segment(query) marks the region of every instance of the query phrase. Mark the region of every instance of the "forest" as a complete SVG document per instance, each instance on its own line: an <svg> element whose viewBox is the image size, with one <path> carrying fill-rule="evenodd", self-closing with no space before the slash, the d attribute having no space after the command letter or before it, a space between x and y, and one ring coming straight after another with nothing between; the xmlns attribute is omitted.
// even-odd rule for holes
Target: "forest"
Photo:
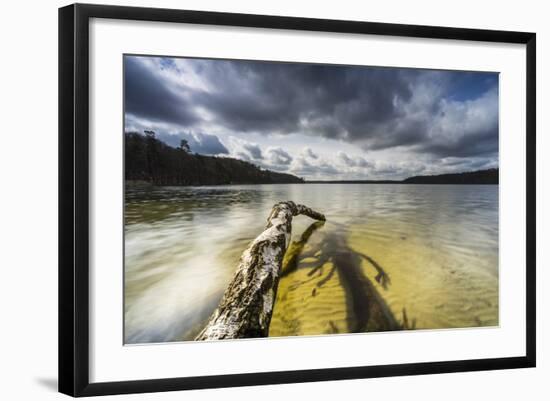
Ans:
<svg viewBox="0 0 550 401"><path fill-rule="evenodd" d="M157 139L153 131L145 131L145 135L135 132L125 132L125 177L126 181L146 182L155 185L211 185L246 184L302 183L303 179L290 174L279 173L259 168L252 163L228 157L219 157L194 154L185 140L181 141L180 147L174 148Z"/></svg>
<svg viewBox="0 0 550 401"><path fill-rule="evenodd" d="M495 169L489 169L470 172L425 176L416 176L405 179L402 183L411 184L499 184L499 168Z"/></svg>

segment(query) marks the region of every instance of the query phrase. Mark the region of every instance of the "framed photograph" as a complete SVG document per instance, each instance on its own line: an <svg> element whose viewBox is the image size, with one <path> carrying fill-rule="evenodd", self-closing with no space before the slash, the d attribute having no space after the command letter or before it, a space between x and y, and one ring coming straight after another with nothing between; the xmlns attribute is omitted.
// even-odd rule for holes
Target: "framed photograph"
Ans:
<svg viewBox="0 0 550 401"><path fill-rule="evenodd" d="M176 10L77 4L59 9L59 391L74 396L84 396L531 367L535 366L535 33Z"/></svg>

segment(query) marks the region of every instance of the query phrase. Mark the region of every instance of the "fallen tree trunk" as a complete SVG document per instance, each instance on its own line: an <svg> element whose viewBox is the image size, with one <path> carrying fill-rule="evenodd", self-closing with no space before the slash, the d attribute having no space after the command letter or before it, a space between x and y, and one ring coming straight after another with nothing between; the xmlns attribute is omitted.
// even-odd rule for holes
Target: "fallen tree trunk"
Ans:
<svg viewBox="0 0 550 401"><path fill-rule="evenodd" d="M291 236L291 225L293 216L304 215L317 220L325 221L325 216L303 205L297 204L291 201L275 203L268 218L266 228L250 245L243 253L236 272L216 310L210 318L206 326L196 338L196 340L206 340L263 337L267 336L271 319L283 258Z"/></svg>

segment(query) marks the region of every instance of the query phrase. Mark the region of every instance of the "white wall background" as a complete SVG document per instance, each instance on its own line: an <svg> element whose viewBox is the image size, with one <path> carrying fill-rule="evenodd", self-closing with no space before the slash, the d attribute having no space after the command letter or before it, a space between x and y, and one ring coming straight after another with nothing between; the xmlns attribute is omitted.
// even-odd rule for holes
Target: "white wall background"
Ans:
<svg viewBox="0 0 550 401"><path fill-rule="evenodd" d="M0 304L0 398L7 400L45 400L66 398L56 393L57 357L57 8L68 3L52 0L13 2L3 5L0 27L1 60L0 65L0 87L2 134L0 149L0 171L2 194L0 198L1 255ZM550 148L550 141L544 134L548 130L550 121L544 112L549 106L550 30L545 2L532 0L516 2L462 0L451 2L432 0L361 1L341 0L334 2L283 0L264 2L241 0L202 0L122 1L108 0L113 4L210 10L281 15L495 29L533 31L537 32L538 106L538 200L538 367L533 369L391 378L199 391L123 396L127 399L175 400L184 397L189 400L238 399L278 400L303 398L321 400L355 397L359 399L461 400L494 399L504 400L513 399L546 400L549 396L550 359L546 316L550 307L550 298L544 291L550 284L550 279L543 266L550 260L550 251L546 244L550 235L550 215L543 205L550 203L550 184L543 179L550 170L550 160L543 157Z"/></svg>

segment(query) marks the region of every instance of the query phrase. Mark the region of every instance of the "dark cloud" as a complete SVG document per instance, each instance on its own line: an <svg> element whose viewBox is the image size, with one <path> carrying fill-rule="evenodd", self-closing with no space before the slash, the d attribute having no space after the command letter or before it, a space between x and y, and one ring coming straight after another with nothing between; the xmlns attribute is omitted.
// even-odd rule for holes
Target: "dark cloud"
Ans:
<svg viewBox="0 0 550 401"><path fill-rule="evenodd" d="M347 166L355 166L355 162L345 153L340 151L337 155L338 155L339 159L344 162Z"/></svg>
<svg viewBox="0 0 550 401"><path fill-rule="evenodd" d="M141 58L129 57L125 57L124 62L124 70L125 112L138 117L161 122L176 123L185 126L191 126L199 120L184 96L173 91L165 81L150 68L146 66Z"/></svg>
<svg viewBox="0 0 550 401"><path fill-rule="evenodd" d="M263 157L261 149L257 144L247 143L243 143L242 146L245 151L250 155L252 159L260 160L264 158Z"/></svg>
<svg viewBox="0 0 550 401"><path fill-rule="evenodd" d="M426 142L429 129L429 122L425 120L409 119L405 119L401 120L396 120L388 122L377 130L378 134L369 139L367 143L363 145L363 148L367 150L378 150L396 147L411 146Z"/></svg>
<svg viewBox="0 0 550 401"><path fill-rule="evenodd" d="M276 171L283 172L289 170L291 164L294 159L287 151L279 147L270 147L263 153L259 145L246 142L242 140L238 140L233 144L234 148L233 157L254 163L263 168Z"/></svg>
<svg viewBox="0 0 550 401"><path fill-rule="evenodd" d="M363 157L358 156L352 157L345 153L345 152L340 151L336 154L340 162L344 165L351 168L369 168L373 167L372 163L367 162Z"/></svg>
<svg viewBox="0 0 550 401"><path fill-rule="evenodd" d="M293 159L291 155L287 152L281 148L269 148L266 153L270 164L277 165L289 165Z"/></svg>
<svg viewBox="0 0 550 401"><path fill-rule="evenodd" d="M202 124L209 124L222 131L242 137L248 133L263 135L289 135L297 133L347 142L367 151L391 149L405 149L416 154L437 157L486 157L487 161L498 152L498 74L482 73L309 64L160 58L144 64L143 59L127 57L125 61L125 86L126 112L142 119L176 124L184 130L199 130ZM261 149L253 144L246 144L238 150L250 159L277 158L277 154L262 154ZM182 79L176 84L167 78L167 72ZM316 158L311 154L304 154L305 158ZM360 161L350 159L353 164Z"/></svg>
<svg viewBox="0 0 550 401"><path fill-rule="evenodd" d="M411 96L410 80L417 75L407 70L377 69L345 66L225 61L202 61L204 77L212 84L213 91L197 93L197 101L216 114L220 123L232 130L240 132L279 133L284 134L302 132L332 138L344 138L351 141L368 137L373 126L389 119L399 117L400 111L394 107L395 96L406 102Z"/></svg>
<svg viewBox="0 0 550 401"><path fill-rule="evenodd" d="M499 149L498 142L498 129L496 129L484 132L480 132L476 135L462 136L453 141L451 140L444 142L426 142L419 145L419 149L424 152L443 157L449 156L462 157L485 156L489 156L497 154Z"/></svg>
<svg viewBox="0 0 550 401"><path fill-rule="evenodd" d="M231 142L232 154L236 157L248 161L254 161L259 164L264 159L264 155L261 148L258 144L249 142L232 136L229 140L230 144Z"/></svg>
<svg viewBox="0 0 550 401"><path fill-rule="evenodd" d="M319 156L315 153L314 153L312 149L308 147L304 148L303 152L306 158L307 157L313 159L318 159Z"/></svg>

